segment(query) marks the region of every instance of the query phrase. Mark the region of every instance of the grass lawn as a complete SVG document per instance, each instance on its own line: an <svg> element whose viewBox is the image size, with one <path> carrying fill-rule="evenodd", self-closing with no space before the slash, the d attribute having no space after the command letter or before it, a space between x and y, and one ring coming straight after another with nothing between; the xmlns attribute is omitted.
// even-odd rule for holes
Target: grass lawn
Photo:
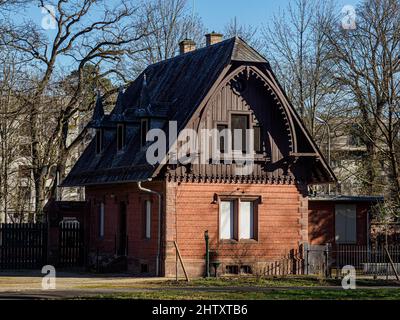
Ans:
<svg viewBox="0 0 400 320"><path fill-rule="evenodd" d="M265 278L261 277L260 278L254 277L232 277L201 279L196 279L189 282L183 281L175 282L177 281L171 281L164 283L164 286L179 287L272 287L317 287L341 286L341 279L326 279L314 276L288 276L286 277L274 277L276 278L269 277ZM376 280L368 279L357 279L357 286L366 287L389 286L400 286L400 283L395 281Z"/></svg>
<svg viewBox="0 0 400 320"><path fill-rule="evenodd" d="M359 279L356 285L363 288L352 290L344 290L340 288L341 281L334 279L324 279L316 277L303 277L265 278L246 277L236 278L223 278L197 279L188 283L184 281L169 281L157 284L156 282L152 283L147 287L141 289L137 287L131 292L119 292L103 294L95 294L83 298L85 299L135 299L158 300L400 300L400 289L389 287L399 285L396 281L368 280Z"/></svg>
<svg viewBox="0 0 400 320"><path fill-rule="evenodd" d="M176 290L143 292L121 293L98 295L93 296L85 299L134 299L157 300L400 300L400 290L388 289L366 289L346 291L344 290L321 289L293 290L284 290L277 289L264 292L242 292L240 291L226 292L199 291L191 292L184 290Z"/></svg>

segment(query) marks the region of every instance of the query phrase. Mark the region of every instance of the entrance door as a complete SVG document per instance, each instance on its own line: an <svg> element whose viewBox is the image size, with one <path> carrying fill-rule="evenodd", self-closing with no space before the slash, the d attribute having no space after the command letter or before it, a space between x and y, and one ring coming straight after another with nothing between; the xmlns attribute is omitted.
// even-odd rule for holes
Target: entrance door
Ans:
<svg viewBox="0 0 400 320"><path fill-rule="evenodd" d="M120 204L119 229L119 237L118 254L121 256L126 256L127 254L127 211L126 204L122 202Z"/></svg>

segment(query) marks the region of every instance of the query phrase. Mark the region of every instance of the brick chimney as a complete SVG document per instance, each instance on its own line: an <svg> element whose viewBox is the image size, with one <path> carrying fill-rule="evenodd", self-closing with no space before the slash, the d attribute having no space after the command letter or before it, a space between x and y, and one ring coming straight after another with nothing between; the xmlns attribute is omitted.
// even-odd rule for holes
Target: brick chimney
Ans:
<svg viewBox="0 0 400 320"><path fill-rule="evenodd" d="M193 40L189 39L185 39L179 43L180 50L180 54L183 54L196 50L196 44Z"/></svg>
<svg viewBox="0 0 400 320"><path fill-rule="evenodd" d="M221 42L223 39L223 35L218 33L213 32L205 35L206 39L206 46L208 46Z"/></svg>

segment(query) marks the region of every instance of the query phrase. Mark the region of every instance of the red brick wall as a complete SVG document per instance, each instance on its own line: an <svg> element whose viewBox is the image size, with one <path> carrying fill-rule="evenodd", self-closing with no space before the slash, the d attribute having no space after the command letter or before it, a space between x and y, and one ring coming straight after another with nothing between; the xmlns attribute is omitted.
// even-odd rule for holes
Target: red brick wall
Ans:
<svg viewBox="0 0 400 320"><path fill-rule="evenodd" d="M316 245L323 245L327 243L335 244L335 203L332 201L309 201L308 227L309 233L309 243ZM356 226L357 234L357 245L367 245L367 216L370 205L369 203L359 202L350 204L356 204L357 208L357 222Z"/></svg>
<svg viewBox="0 0 400 320"><path fill-rule="evenodd" d="M204 256L205 252L204 231L209 230L211 249L219 248L219 260L224 263L219 270L225 270L225 265L250 265L254 271L265 263L275 261L293 249L297 249L299 244L307 241L308 201L299 188L293 185L229 184L171 183L154 182L142 184L146 187L163 193L163 215L166 221L162 228L163 239L161 271L167 276L175 276L176 256L173 241L177 242L190 276L203 276L205 267ZM157 247L157 239L158 201L157 197L138 191L136 183L116 186L90 187L86 189L87 199L91 202L89 251L94 262L98 251L101 256L113 256L115 252L115 235L118 234L120 202L125 202L127 206L128 258L130 271L136 274L140 273L140 264L148 264L150 273L154 276ZM223 244L218 240L219 226L219 202L214 203L215 195L230 194L234 196L260 196L262 200L258 208L258 240ZM144 200L152 199L152 240L143 239ZM99 207L103 200L105 204L105 235L103 239L99 239ZM179 272L182 277L182 270L179 265Z"/></svg>
<svg viewBox="0 0 400 320"><path fill-rule="evenodd" d="M92 255L92 259L96 259L95 255L99 252L101 256L113 256L115 252L115 237L117 234L117 242L119 231L119 218L120 202L126 203L127 209L128 260L128 269L135 274L140 272L141 264L148 264L150 274L155 274L155 265L157 250L158 216L158 197L138 190L137 184L127 184L125 185L111 185L99 187L89 187L86 189L87 199L92 202L90 218L90 232L89 249ZM152 204L151 239L144 239L144 201L151 200ZM99 236L99 216L100 204L103 200L105 204L105 234L103 240ZM160 192L164 192L164 182L152 182L150 183L142 183L144 187Z"/></svg>
<svg viewBox="0 0 400 320"><path fill-rule="evenodd" d="M297 249L299 244L307 241L308 219L307 199L295 185L228 184L168 183L166 198L166 215L167 219L166 232L167 249L166 264L166 276L175 276L175 252L172 241L176 240L190 275L195 276L200 276L204 274L205 264L204 260L205 250L204 231L209 231L211 249L218 247L219 259L223 264L220 270L225 270L225 265L249 265L253 267L253 272L267 262L271 262L281 257L292 249ZM220 195L232 194L232 196L262 196L262 202L258 208L258 241L253 240L223 244L219 240L219 203L213 203L215 194Z"/></svg>

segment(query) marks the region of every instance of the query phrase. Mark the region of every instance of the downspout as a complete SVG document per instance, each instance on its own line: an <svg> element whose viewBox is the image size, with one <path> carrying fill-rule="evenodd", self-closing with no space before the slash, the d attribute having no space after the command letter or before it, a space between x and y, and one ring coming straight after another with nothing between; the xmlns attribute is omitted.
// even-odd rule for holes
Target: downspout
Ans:
<svg viewBox="0 0 400 320"><path fill-rule="evenodd" d="M158 192L142 187L141 183L143 183L140 181L138 182L137 183L138 189L144 192L156 195L158 196L158 241L157 246L156 267L156 274L159 278L160 274L160 267L159 269L160 261L161 240L161 222L162 202L162 194Z"/></svg>
<svg viewBox="0 0 400 320"><path fill-rule="evenodd" d="M366 229L367 237L366 241L367 243L367 249L369 252L370 240L370 211L368 208L367 213L366 221L367 225L367 231Z"/></svg>

